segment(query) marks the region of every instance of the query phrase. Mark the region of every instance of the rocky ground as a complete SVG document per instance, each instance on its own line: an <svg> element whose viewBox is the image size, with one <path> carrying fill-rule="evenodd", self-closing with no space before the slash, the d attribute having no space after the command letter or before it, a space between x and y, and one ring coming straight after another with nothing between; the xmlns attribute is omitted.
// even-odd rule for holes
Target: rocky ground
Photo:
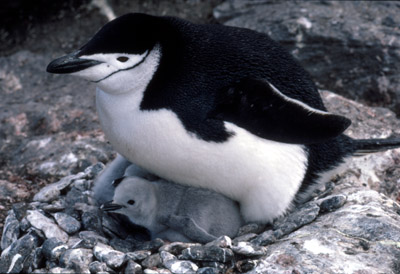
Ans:
<svg viewBox="0 0 400 274"><path fill-rule="evenodd" d="M134 269L167 269L174 273L173 266L187 267L188 272L198 268L205 273L216 273L218 268L235 272L318 273L322 268L332 273L400 273L400 247L399 207L394 201L399 201L400 169L400 152L396 150L354 159L341 174L328 185L328 194L322 194L286 219L277 221L272 227L248 226L242 229L242 236L231 243L225 239L207 246L175 244L170 245L160 241L139 243L134 239L123 241L124 235L117 235L113 229L113 219L99 214L90 204L90 188L93 177L102 166L99 164L83 172L86 168L99 162L106 163L115 155L100 129L94 107L94 86L71 77L46 74L45 67L51 59L81 46L110 16L110 8L117 16L131 10L182 16L196 22L215 22L252 28L269 34L294 54L311 73L320 87L338 92L363 103L390 107L395 113L384 108L371 108L328 92L321 92L329 110L351 118L353 123L346 133L355 138L398 136L400 132L400 121L395 117L399 112L399 35L400 22L398 16L400 4L393 2L319 1L295 2L270 0L249 2L241 1L228 1L216 6L222 1L175 1L175 6L169 2L147 1L110 1L110 6L104 6L105 1L65 1L65 6L52 6L46 14L37 11L41 20L31 16L25 18L27 11L16 4L20 11L16 18L24 18L26 24L13 28L6 24L0 24L0 55L0 226L6 225L1 242L0 272L14 272L48 268L54 271L102 271L132 273ZM49 200L32 201L34 195L51 183L57 195ZM68 200L78 198L78 207L72 207ZM194 248L199 257L190 257ZM35 249L35 254L21 251ZM16 10L11 4L10 11Z"/></svg>

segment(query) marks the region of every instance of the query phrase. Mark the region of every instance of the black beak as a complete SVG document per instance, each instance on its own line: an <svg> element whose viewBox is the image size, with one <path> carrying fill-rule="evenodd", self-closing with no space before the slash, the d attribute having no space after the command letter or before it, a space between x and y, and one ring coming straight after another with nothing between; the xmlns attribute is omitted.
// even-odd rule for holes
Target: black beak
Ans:
<svg viewBox="0 0 400 274"><path fill-rule="evenodd" d="M112 199L111 201L106 202L100 206L100 209L104 211L113 211L123 208L124 206L117 204L113 203Z"/></svg>
<svg viewBox="0 0 400 274"><path fill-rule="evenodd" d="M76 72L99 64L103 62L94 60L84 59L79 58L79 55L80 51L77 51L72 53L54 60L47 66L47 72L52 73L60 74L64 74Z"/></svg>

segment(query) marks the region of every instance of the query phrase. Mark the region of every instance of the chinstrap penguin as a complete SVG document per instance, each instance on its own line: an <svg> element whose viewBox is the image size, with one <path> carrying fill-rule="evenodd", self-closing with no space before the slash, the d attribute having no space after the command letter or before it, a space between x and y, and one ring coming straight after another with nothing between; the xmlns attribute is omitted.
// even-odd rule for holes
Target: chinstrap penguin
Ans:
<svg viewBox="0 0 400 274"><path fill-rule="evenodd" d="M150 232L151 238L160 238L171 241L194 242L206 243L216 239L218 236L226 235L232 238L235 237L240 227L243 223L238 204L220 194L210 190L180 185L166 181L161 179L153 181L146 180L138 177L123 177L113 181L113 185L115 189L113 200L104 203L101 207L102 210L122 214L128 217L132 223L145 227Z"/></svg>
<svg viewBox="0 0 400 274"><path fill-rule="evenodd" d="M333 170L354 154L373 152L398 147L400 143L398 139L384 140L355 140L342 134L351 122L347 118L327 112L316 87L307 72L284 50L266 35L247 29L216 25L198 25L178 18L153 16L142 14L127 14L107 23L90 41L77 51L53 61L47 66L47 71L53 73L65 73L81 77L97 84L96 98L98 115L105 134L115 149L125 160L118 159L123 166L128 161L160 177L177 183L211 189L239 202L245 221L269 222L287 212L292 205L306 200L315 188ZM99 185L105 185L110 180L103 180ZM124 170L115 163L115 170Z"/></svg>

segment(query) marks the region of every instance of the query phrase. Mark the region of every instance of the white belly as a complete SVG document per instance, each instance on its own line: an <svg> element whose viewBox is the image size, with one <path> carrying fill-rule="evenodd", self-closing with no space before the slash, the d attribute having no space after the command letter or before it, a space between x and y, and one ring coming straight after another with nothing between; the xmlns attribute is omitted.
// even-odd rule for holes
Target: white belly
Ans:
<svg viewBox="0 0 400 274"><path fill-rule="evenodd" d="M97 94L97 106L101 123L104 131L116 151L134 163L161 177L178 183L211 189L221 193L241 203L241 210L246 221L255 221L268 222L281 215L288 209L304 177L307 163L307 155L303 146L279 143L260 138L231 123L225 122L226 129L235 133L228 141L221 143L207 142L186 131L176 114L171 111L164 109L153 111L139 111L139 104L142 94L133 94L110 95L98 89Z"/></svg>

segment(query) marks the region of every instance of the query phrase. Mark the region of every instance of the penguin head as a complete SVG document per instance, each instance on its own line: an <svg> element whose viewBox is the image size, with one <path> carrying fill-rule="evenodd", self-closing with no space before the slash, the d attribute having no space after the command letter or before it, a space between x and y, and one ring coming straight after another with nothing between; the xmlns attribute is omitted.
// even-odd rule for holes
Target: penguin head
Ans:
<svg viewBox="0 0 400 274"><path fill-rule="evenodd" d="M122 214L128 217L132 223L146 227L146 226L152 222L152 217L157 205L154 186L152 183L137 177L123 177L114 184L115 190L113 200L105 203L101 207L102 211L107 211Z"/></svg>
<svg viewBox="0 0 400 274"><path fill-rule="evenodd" d="M81 77L90 81L97 83L100 88L106 92L113 93L123 93L128 92L142 85L147 85L157 68L160 58L161 52L159 43L161 30L159 17L136 13L122 16L108 23L101 28L88 43L78 50L72 53L54 60L47 66L47 72L61 74L69 74Z"/></svg>

